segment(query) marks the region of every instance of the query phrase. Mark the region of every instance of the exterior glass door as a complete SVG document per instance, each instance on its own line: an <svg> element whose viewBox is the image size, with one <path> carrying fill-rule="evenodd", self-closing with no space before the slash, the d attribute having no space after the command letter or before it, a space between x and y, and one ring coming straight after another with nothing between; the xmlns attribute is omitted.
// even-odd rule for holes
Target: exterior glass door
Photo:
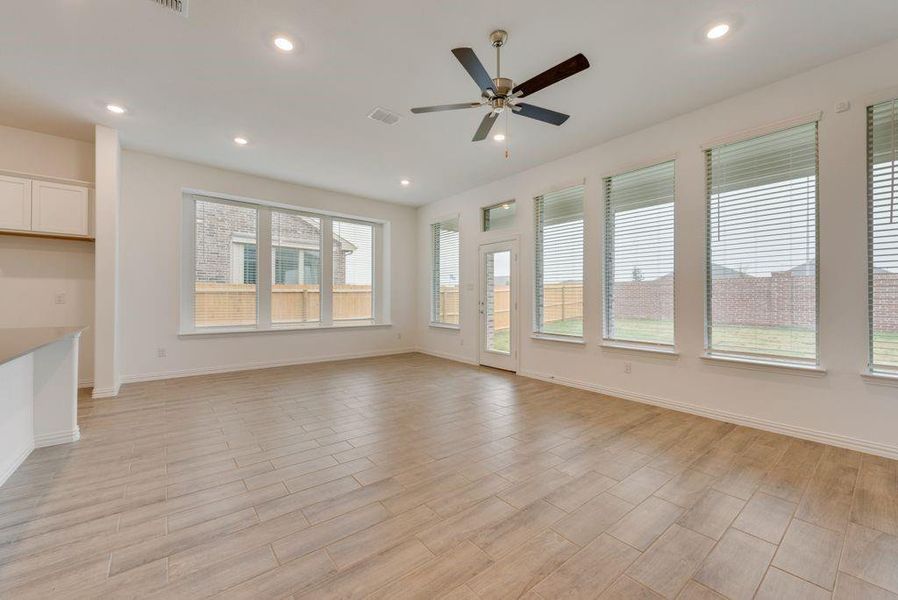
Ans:
<svg viewBox="0 0 898 600"><path fill-rule="evenodd" d="M516 267L517 259L516 242L508 241L481 246L481 277L480 312L481 316L480 335L480 363L484 365L509 370L517 370L516 335Z"/></svg>

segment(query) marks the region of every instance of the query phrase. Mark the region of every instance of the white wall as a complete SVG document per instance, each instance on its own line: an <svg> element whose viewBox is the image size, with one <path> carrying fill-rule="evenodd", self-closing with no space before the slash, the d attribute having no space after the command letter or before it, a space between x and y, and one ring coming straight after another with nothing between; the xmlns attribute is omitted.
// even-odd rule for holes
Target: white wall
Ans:
<svg viewBox="0 0 898 600"><path fill-rule="evenodd" d="M79 362L79 379L85 385L93 381L93 363L94 245L90 242L31 238L0 234L0 328L39 326L88 326L81 339ZM94 181L94 144L15 128L0 126L0 170L89 182ZM66 304L55 305L56 293L66 294Z"/></svg>
<svg viewBox="0 0 898 600"><path fill-rule="evenodd" d="M308 362L413 349L415 328L415 293L416 209L385 203L127 150L122 155L122 199L120 219L120 305L122 382L260 366ZM178 336L179 316L179 254L180 210L183 188L192 188L389 221L391 225L390 272L391 326L363 329L275 332L205 336ZM165 348L166 357L158 358L158 348Z"/></svg>
<svg viewBox="0 0 898 600"><path fill-rule="evenodd" d="M421 350L466 361L477 361L477 247L489 236L479 232L479 208L511 198L518 200L516 225L510 232L521 236L520 373L545 377L633 399L643 400L898 457L898 386L877 384L862 377L867 357L866 310L866 236L865 105L898 96L898 41L862 53L501 180L422 207L418 214L418 343ZM701 145L722 136L814 112L823 111L820 127L820 357L827 374L818 377L779 369L730 366L703 360L705 173ZM677 358L600 348L602 304L602 177L630 166L677 156L676 240ZM533 197L546 190L586 179L585 302L585 346L531 339L533 274ZM429 327L429 223L456 212L461 218L462 325L459 332ZM834 113L835 102L848 99L853 104L848 112ZM625 374L624 362L632 362L632 374ZM565 127L577 127L575 114Z"/></svg>

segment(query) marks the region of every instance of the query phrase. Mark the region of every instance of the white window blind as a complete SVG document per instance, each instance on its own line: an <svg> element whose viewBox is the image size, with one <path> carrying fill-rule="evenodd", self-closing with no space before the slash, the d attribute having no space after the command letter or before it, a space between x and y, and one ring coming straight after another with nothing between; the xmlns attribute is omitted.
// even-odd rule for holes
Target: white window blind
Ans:
<svg viewBox="0 0 898 600"><path fill-rule="evenodd" d="M431 322L437 324L459 325L459 289L460 284L459 273L459 229L458 218L431 224L432 250L431 313Z"/></svg>
<svg viewBox="0 0 898 600"><path fill-rule="evenodd" d="M535 311L534 328L537 333L583 337L583 205L584 187L580 185L543 195L535 198L536 247L535 274Z"/></svg>
<svg viewBox="0 0 898 600"><path fill-rule="evenodd" d="M664 345L674 345L674 222L675 162L669 162L605 178L605 338L609 340Z"/></svg>
<svg viewBox="0 0 898 600"><path fill-rule="evenodd" d="M870 366L872 371L898 372L898 99L868 107L868 216L869 238L868 258L869 272Z"/></svg>
<svg viewBox="0 0 898 600"><path fill-rule="evenodd" d="M271 323L282 324L316 322L320 320L321 248L321 218L288 212L271 211L272 278Z"/></svg>
<svg viewBox="0 0 898 600"><path fill-rule="evenodd" d="M817 122L706 150L708 207L707 222L707 343L709 353L745 355L782 361L817 363Z"/></svg>

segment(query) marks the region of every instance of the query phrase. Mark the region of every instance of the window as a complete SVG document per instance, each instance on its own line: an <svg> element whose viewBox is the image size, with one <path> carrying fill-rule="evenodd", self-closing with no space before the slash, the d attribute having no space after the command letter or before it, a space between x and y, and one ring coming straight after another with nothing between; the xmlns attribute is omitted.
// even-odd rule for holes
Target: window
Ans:
<svg viewBox="0 0 898 600"><path fill-rule="evenodd" d="M333 220L333 320L373 319L373 269L374 238L373 227L366 223Z"/></svg>
<svg viewBox="0 0 898 600"><path fill-rule="evenodd" d="M379 248L375 243L384 227L380 224L276 207L263 203L225 200L207 196L184 194L184 259L182 263L182 333L236 329L247 330L265 330L273 328L330 326L339 320L344 326L356 321L374 324L378 314L377 283Z"/></svg>
<svg viewBox="0 0 898 600"><path fill-rule="evenodd" d="M583 201L584 189L582 185L536 197L535 204L536 242L535 303L534 328L536 333L552 335L583 337Z"/></svg>
<svg viewBox="0 0 898 600"><path fill-rule="evenodd" d="M194 290L194 321L197 327L248 326L257 323L256 264L257 211L254 207L197 199L195 205Z"/></svg>
<svg viewBox="0 0 898 600"><path fill-rule="evenodd" d="M871 371L898 373L898 197L898 109L898 100L892 100L868 108L868 162L869 276L870 366Z"/></svg>
<svg viewBox="0 0 898 600"><path fill-rule="evenodd" d="M431 224L432 252L431 311L431 322L435 324L458 325L460 312L459 245L459 229L458 218Z"/></svg>
<svg viewBox="0 0 898 600"><path fill-rule="evenodd" d="M707 344L709 353L744 355L750 357L817 364L817 126L814 122L745 141L716 147L706 150L708 207L707 220Z"/></svg>
<svg viewBox="0 0 898 600"><path fill-rule="evenodd" d="M605 183L605 308L604 336L607 340L670 346L674 345L674 220L675 162L665 163L606 178Z"/></svg>
<svg viewBox="0 0 898 600"><path fill-rule="evenodd" d="M513 226L516 212L516 204L514 200L508 200L508 201L482 209L482 228L483 232L499 229L509 228Z"/></svg>
<svg viewBox="0 0 898 600"><path fill-rule="evenodd" d="M320 318L320 287L321 219L313 216L272 210L271 215L272 270L271 321L276 324L319 322Z"/></svg>

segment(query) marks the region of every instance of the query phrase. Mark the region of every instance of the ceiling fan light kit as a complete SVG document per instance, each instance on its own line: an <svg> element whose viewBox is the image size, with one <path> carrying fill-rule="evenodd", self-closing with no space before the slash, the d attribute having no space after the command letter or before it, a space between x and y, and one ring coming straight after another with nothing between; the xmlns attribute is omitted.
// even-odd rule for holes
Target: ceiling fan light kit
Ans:
<svg viewBox="0 0 898 600"><path fill-rule="evenodd" d="M490 35L490 42L496 49L496 77L492 79L472 49L465 47L452 49L453 54L481 90L481 98L479 102L462 103L412 108L411 112L415 114L473 108L485 106L491 109L483 118L471 141L481 141L487 137L499 114L509 109L512 113L558 126L562 125L569 117L569 115L521 102L520 99L530 95L571 76L589 67L589 63L583 54L578 54L516 86L511 78L501 77L501 49L509 39L505 30L495 30Z"/></svg>

